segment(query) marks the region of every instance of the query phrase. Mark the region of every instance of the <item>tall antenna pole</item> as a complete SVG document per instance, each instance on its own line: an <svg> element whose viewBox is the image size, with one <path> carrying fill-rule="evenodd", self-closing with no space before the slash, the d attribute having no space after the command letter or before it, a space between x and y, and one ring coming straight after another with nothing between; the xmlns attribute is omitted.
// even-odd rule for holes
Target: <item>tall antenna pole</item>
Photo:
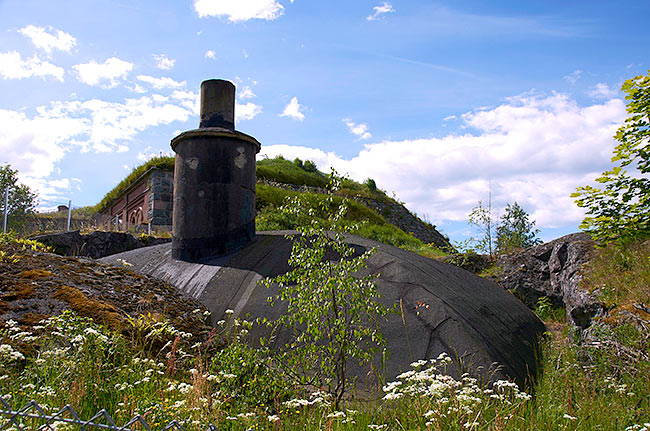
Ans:
<svg viewBox="0 0 650 431"><path fill-rule="evenodd" d="M5 233L6 235L7 229L8 207L9 191L9 186L6 187L5 196L4 212L4 216L3 233Z"/></svg>
<svg viewBox="0 0 650 431"><path fill-rule="evenodd" d="M67 231L70 231L71 217L71 200L69 200L68 210L67 227Z"/></svg>

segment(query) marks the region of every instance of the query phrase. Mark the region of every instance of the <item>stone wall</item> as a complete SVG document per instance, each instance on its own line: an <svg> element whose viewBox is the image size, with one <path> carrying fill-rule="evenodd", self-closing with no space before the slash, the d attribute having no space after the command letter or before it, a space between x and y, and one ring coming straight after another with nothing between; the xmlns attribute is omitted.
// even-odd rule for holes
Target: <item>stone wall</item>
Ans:
<svg viewBox="0 0 650 431"><path fill-rule="evenodd" d="M172 222L173 200L173 181L174 175L173 171L155 170L150 173L149 180L148 207L148 219L153 227L160 228L166 228L171 229Z"/></svg>

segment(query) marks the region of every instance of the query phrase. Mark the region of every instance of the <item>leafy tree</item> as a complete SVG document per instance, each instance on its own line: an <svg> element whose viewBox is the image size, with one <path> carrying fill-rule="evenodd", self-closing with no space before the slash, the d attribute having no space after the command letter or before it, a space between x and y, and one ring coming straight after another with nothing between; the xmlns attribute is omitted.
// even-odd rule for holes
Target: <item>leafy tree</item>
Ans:
<svg viewBox="0 0 650 431"><path fill-rule="evenodd" d="M303 169L307 172L311 172L313 173L318 172L317 166L313 161L309 160L305 160L304 164L303 165Z"/></svg>
<svg viewBox="0 0 650 431"><path fill-rule="evenodd" d="M312 217L313 212L300 195L291 199L280 210L292 213L294 218L305 222L298 227L299 235L294 241L289 263L293 269L286 274L261 281L268 286L277 283L280 288L278 296L271 299L272 305L282 300L287 306L287 312L276 321L268 323L276 329L283 327L290 331L292 338L285 346L283 363L291 373L305 382L328 387L334 398L337 408L348 385L347 368L349 360L356 360L360 365L369 362L379 350L385 347L385 340L377 327L377 321L388 313L388 309L379 302L373 276L359 276L373 250L355 257L353 248L347 244L341 231L346 230L343 217L347 209L345 202L332 213L331 209L335 202L332 195L321 203L318 211L330 214L327 219ZM336 190L341 180L332 174L332 190Z"/></svg>
<svg viewBox="0 0 650 431"><path fill-rule="evenodd" d="M12 169L10 165L0 166L0 217L4 217L5 207L5 195L7 187L9 187L8 214L8 228L18 228L25 222L26 216L33 214L36 204L36 194L32 192L28 186L22 184L18 184L17 171Z"/></svg>
<svg viewBox="0 0 650 431"><path fill-rule="evenodd" d="M625 241L633 238L650 236L650 179L647 175L650 171L650 146L648 145L650 136L650 70L648 75L635 77L624 82L621 90L627 93L627 111L630 115L614 136L619 143L615 148L612 162L617 164L610 170L605 172L596 180L603 187L581 186L571 196L575 198L578 206L585 208L588 215L583 221L580 227L588 232L596 239L606 244L615 240ZM631 176L625 169L630 167L635 170Z"/></svg>
<svg viewBox="0 0 650 431"><path fill-rule="evenodd" d="M364 182L364 183L371 192L376 192L377 190L377 186L375 180L371 178L367 178Z"/></svg>
<svg viewBox="0 0 650 431"><path fill-rule="evenodd" d="M482 232L482 237L477 240L471 240L470 242L476 243L476 250L488 254L492 256L495 250L493 242L494 234L494 230L496 222L492 216L491 199L491 195L487 207L484 207L481 201L478 202L478 206L472 209L471 213L469 215L469 223L477 227Z"/></svg>
<svg viewBox="0 0 650 431"><path fill-rule="evenodd" d="M535 228L535 221L529 221L528 215L516 201L513 205L507 204L505 209L505 213L501 216L500 221L496 229L496 247L499 253L507 253L516 249L529 247L541 241L536 237L540 230Z"/></svg>

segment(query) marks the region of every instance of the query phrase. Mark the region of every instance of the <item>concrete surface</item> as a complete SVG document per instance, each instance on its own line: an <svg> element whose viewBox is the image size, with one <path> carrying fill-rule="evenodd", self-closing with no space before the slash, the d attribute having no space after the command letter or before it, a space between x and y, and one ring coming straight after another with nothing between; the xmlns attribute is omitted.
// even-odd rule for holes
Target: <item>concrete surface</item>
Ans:
<svg viewBox="0 0 650 431"><path fill-rule="evenodd" d="M360 253L370 248L377 249L368 261L367 272L380 274L376 283L383 303L391 307L397 305L404 313L392 314L379 326L387 340L390 357L387 362L385 379L390 381L399 373L410 369L410 363L416 360L434 358L443 352L460 359L461 368L449 370L455 376L466 370L485 380L508 378L515 380L520 386L538 373L537 350L539 339L546 327L523 303L494 283L454 266L433 260L381 243L350 235L346 239ZM279 275L289 270L287 262L291 249L291 239L284 236L295 232L261 232L252 243L232 254L198 263L190 263L171 259L171 244L166 244L134 250L103 258L102 262L115 263L118 258L133 264L134 271L153 276L168 282L205 305L212 313L213 322L224 319L226 309L234 309L234 316L252 319L263 316L272 319L282 313L282 307L270 307L266 299L276 292L257 284L264 277ZM369 368L352 367L352 371L362 381L367 378ZM253 340L266 332L263 328L252 332ZM383 369L377 362L374 369Z"/></svg>

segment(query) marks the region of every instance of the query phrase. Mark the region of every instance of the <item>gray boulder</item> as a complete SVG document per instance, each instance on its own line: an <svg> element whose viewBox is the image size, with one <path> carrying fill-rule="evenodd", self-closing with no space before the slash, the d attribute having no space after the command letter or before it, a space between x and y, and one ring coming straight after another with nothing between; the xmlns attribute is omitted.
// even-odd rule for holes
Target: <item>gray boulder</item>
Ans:
<svg viewBox="0 0 650 431"><path fill-rule="evenodd" d="M588 327L594 317L601 315L605 312L605 307L591 295L579 287L583 265L588 262L593 252L595 243L587 233L574 233L549 242L530 247L520 252L509 255L498 256L497 265L501 270L499 284L506 289L513 291L518 297L522 298L529 307L534 308L540 298L547 297L557 306L566 306L567 314L572 323L581 328Z"/></svg>
<svg viewBox="0 0 650 431"><path fill-rule="evenodd" d="M387 340L390 357L385 367L376 361L371 369L351 369L361 383L369 379L369 370L387 370L382 378L391 379L410 368L410 363L416 360L435 358L444 351L463 364L449 371L453 376L468 371L486 381L509 377L522 386L538 373L538 341L545 328L544 324L519 300L496 284L457 267L433 260L387 245L350 235L345 238L359 254L371 248L376 249L368 261L366 272L380 275L376 282L383 304L401 311L391 315L379 325ZM213 323L225 318L227 309L234 310L233 316L252 319L263 317L274 319L284 311L281 306L271 307L266 299L278 291L257 284L262 278L287 272L292 240L293 231L259 233L254 242L237 252L200 263L188 263L171 259L171 244L138 249L100 259L106 263L120 264L116 259L122 259L134 266L130 269L164 280L196 299L212 312ZM266 334L267 328L258 327L252 333L253 341Z"/></svg>

